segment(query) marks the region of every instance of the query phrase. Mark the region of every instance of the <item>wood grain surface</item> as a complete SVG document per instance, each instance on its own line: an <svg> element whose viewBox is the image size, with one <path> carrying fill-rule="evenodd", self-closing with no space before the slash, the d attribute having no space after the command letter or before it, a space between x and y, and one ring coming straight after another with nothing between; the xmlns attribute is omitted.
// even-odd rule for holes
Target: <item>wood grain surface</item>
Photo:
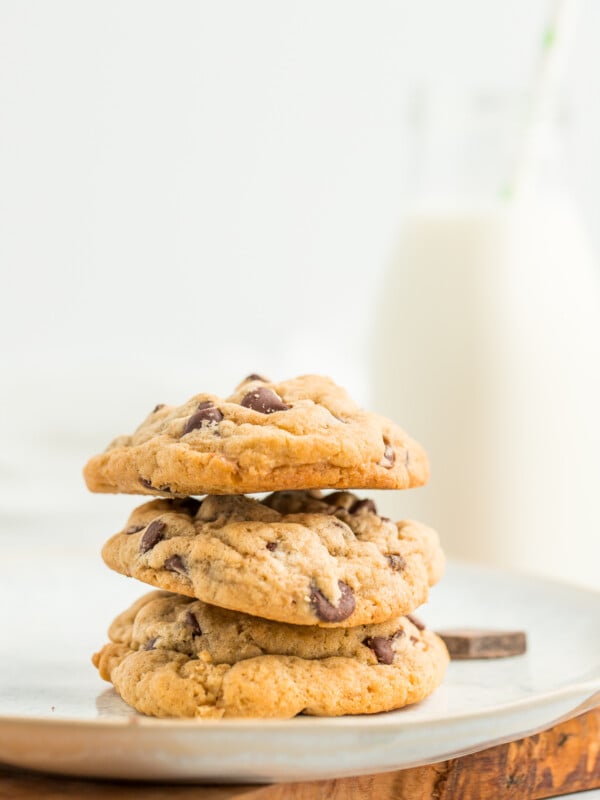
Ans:
<svg viewBox="0 0 600 800"><path fill-rule="evenodd" d="M488 800L534 800L600 787L600 707L542 733L463 757L428 766L364 777L302 783L253 786L200 786L91 781L44 776L0 766L0 798L14 800L57 800L79 798L87 800L129 800L134 798L186 800L311 800Z"/></svg>

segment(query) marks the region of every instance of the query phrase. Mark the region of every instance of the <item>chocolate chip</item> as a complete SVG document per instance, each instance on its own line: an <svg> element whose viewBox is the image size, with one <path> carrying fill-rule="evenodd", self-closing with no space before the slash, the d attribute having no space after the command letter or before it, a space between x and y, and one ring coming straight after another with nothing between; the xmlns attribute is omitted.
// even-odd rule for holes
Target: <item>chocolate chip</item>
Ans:
<svg viewBox="0 0 600 800"><path fill-rule="evenodd" d="M388 554L386 558L392 570L397 571L402 571L406 566L405 559L401 555L397 554Z"/></svg>
<svg viewBox="0 0 600 800"><path fill-rule="evenodd" d="M390 443L384 440L385 447L383 457L379 464L379 465L389 469L394 466L396 456L394 451Z"/></svg>
<svg viewBox="0 0 600 800"><path fill-rule="evenodd" d="M336 491L329 494L322 498L324 502L337 508L340 508L348 510L359 501L357 497L352 493L347 491Z"/></svg>
<svg viewBox="0 0 600 800"><path fill-rule="evenodd" d="M374 636L376 637L369 637L362 642L373 651L379 664L392 665L394 658L394 653L392 645L392 639L385 637Z"/></svg>
<svg viewBox="0 0 600 800"><path fill-rule="evenodd" d="M369 499L364 499L360 500L356 500L353 504L349 509L350 514L357 514L363 511L366 511L375 514L377 514L376 506L373 500Z"/></svg>
<svg viewBox="0 0 600 800"><path fill-rule="evenodd" d="M165 407L165 404L163 403L158 403L154 408L152 412L153 414Z"/></svg>
<svg viewBox="0 0 600 800"><path fill-rule="evenodd" d="M247 393L241 401L241 405L264 414L269 414L290 409L290 407L284 403L280 397L273 391L264 387L260 387Z"/></svg>
<svg viewBox="0 0 600 800"><path fill-rule="evenodd" d="M164 485L156 487L151 483L148 479L140 478L140 483L146 488L150 489L154 491L158 491L167 493L171 493L171 487L167 485Z"/></svg>
<svg viewBox="0 0 600 800"><path fill-rule="evenodd" d="M476 629L452 629L444 631L437 631L437 633L444 641L452 659L498 658L519 655L526 651L526 634L522 631L503 631Z"/></svg>
<svg viewBox="0 0 600 800"><path fill-rule="evenodd" d="M192 612L188 611L186 613L185 620L186 624L192 629L192 636L202 636L202 631L200 625L195 615Z"/></svg>
<svg viewBox="0 0 600 800"><path fill-rule="evenodd" d="M344 522L337 517L333 517L331 520L331 525L345 531L346 532L350 531L353 535L354 533L351 528Z"/></svg>
<svg viewBox="0 0 600 800"><path fill-rule="evenodd" d="M144 647L144 650L148 651L156 649L155 648L155 646L158 639L158 637L154 637L148 641Z"/></svg>
<svg viewBox="0 0 600 800"><path fill-rule="evenodd" d="M186 497L184 498L176 498L171 501L174 510L178 510L183 511L193 517L195 517L202 503L203 502L192 497Z"/></svg>
<svg viewBox="0 0 600 800"><path fill-rule="evenodd" d="M266 548L271 552L276 550L278 546L278 543L276 542L269 542L266 544Z"/></svg>
<svg viewBox="0 0 600 800"><path fill-rule="evenodd" d="M299 513L304 513L311 498L306 491L299 490L292 490L288 491L277 491L270 494L261 501L263 505L267 506L285 515Z"/></svg>
<svg viewBox="0 0 600 800"><path fill-rule="evenodd" d="M142 530L147 526L143 525L131 525L125 530L125 534L130 535L138 532Z"/></svg>
<svg viewBox="0 0 600 800"><path fill-rule="evenodd" d="M406 614L405 616L409 619L412 624L420 631L425 630L426 626L418 617L412 614Z"/></svg>
<svg viewBox="0 0 600 800"><path fill-rule="evenodd" d="M266 383L270 381L266 378L258 374L253 373L249 375L241 382L244 383L251 381L261 381Z"/></svg>
<svg viewBox="0 0 600 800"><path fill-rule="evenodd" d="M217 425L223 419L223 415L219 409L215 407L213 401L204 401L198 405L197 411L188 419L181 435L184 436L193 430Z"/></svg>
<svg viewBox="0 0 600 800"><path fill-rule="evenodd" d="M418 643L419 639L416 637L412 635L408 638L410 638L411 643L415 644Z"/></svg>
<svg viewBox="0 0 600 800"><path fill-rule="evenodd" d="M355 608L355 597L351 588L344 582L338 580L338 586L341 592L341 596L337 607L331 604L319 589L315 587L311 587L310 601L317 617L321 620L327 622L338 622L347 619L353 612Z"/></svg>
<svg viewBox="0 0 600 800"><path fill-rule="evenodd" d="M181 556L177 554L174 554L167 559L164 564L164 568L170 571L184 575L187 575L187 572L185 564Z"/></svg>
<svg viewBox="0 0 600 800"><path fill-rule="evenodd" d="M158 542L164 538L164 533L166 529L166 523L158 519L149 524L140 542L140 553L145 553L154 548Z"/></svg>

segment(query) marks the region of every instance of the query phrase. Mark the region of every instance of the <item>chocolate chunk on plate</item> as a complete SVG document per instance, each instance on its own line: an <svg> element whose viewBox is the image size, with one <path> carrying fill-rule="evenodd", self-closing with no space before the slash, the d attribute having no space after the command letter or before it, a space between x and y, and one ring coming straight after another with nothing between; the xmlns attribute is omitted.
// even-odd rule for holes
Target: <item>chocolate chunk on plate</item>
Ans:
<svg viewBox="0 0 600 800"><path fill-rule="evenodd" d="M444 640L452 659L469 659L500 658L523 654L527 647L525 631L509 631L485 629L455 628L435 632Z"/></svg>

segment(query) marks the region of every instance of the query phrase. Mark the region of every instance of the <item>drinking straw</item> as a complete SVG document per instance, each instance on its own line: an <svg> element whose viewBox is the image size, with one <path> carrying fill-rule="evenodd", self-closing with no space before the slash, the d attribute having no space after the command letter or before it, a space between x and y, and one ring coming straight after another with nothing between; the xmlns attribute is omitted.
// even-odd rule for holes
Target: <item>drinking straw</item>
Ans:
<svg viewBox="0 0 600 800"><path fill-rule="evenodd" d="M504 199L513 200L522 195L531 184L537 155L543 151L544 139L555 118L560 95L560 90L564 77L574 35L576 19L579 8L579 0L555 0L540 42L541 46L532 82L531 99L525 115L522 137L517 152L512 173L502 192Z"/></svg>

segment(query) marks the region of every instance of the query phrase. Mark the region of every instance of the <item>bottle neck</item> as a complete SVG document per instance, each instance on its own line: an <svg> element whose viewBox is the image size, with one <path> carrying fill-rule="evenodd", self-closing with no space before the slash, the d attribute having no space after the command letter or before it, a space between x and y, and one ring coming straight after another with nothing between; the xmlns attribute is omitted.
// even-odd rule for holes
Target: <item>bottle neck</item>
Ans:
<svg viewBox="0 0 600 800"><path fill-rule="evenodd" d="M562 124L564 117L555 111L536 123L533 130L528 115L528 98L524 93L490 90L486 91L446 91L426 94L419 92L412 99L409 129L411 157L409 175L410 206L422 208L467 207L501 207L517 200L529 201L537 196L565 192L562 171Z"/></svg>

